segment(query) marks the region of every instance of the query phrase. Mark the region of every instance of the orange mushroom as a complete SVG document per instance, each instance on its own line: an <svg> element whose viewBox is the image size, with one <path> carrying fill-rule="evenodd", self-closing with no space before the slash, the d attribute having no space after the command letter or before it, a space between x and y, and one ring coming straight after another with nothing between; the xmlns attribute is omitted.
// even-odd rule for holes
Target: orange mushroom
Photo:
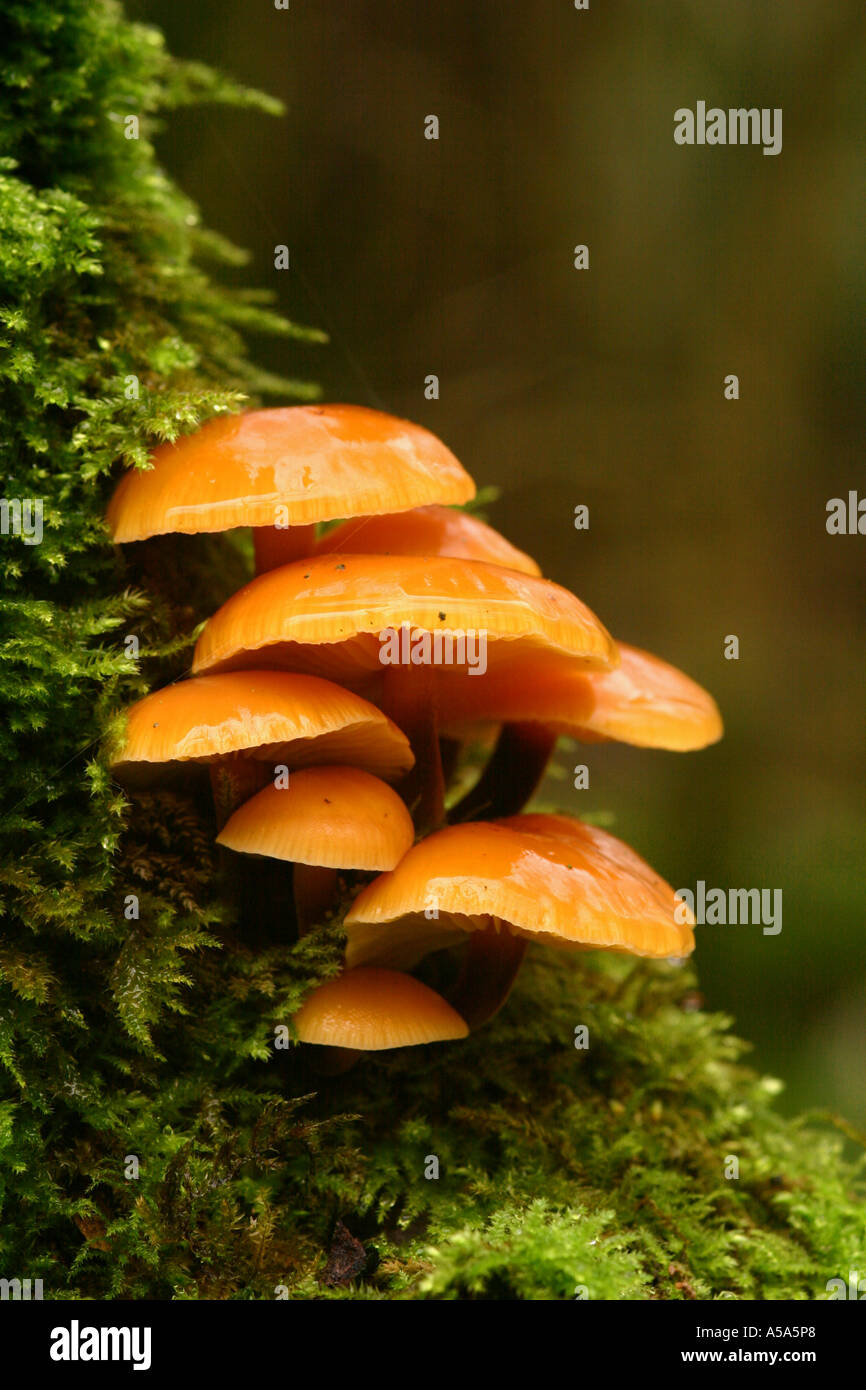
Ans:
<svg viewBox="0 0 866 1390"><path fill-rule="evenodd" d="M718 707L708 692L675 667L649 653L618 642L620 664L610 671L588 671L544 654L527 653L525 659L470 684L440 671L437 695L441 724L454 737L465 734L474 723L491 722L504 725L498 744L479 781L451 813L454 820L510 814L520 810L535 788L527 783L527 746L551 747L562 734L589 742L614 740L642 747L686 752L703 748L721 738L724 729Z"/></svg>
<svg viewBox="0 0 866 1390"><path fill-rule="evenodd" d="M451 452L426 429L361 406L331 405L282 408L214 419L194 434L155 449L150 469L130 472L119 483L107 512L114 539L123 543L169 532L195 533L252 526L258 575L207 621L196 644L192 678L146 697L132 708L112 762L117 777L130 783L202 762L211 768L224 848L263 859L242 911L272 921L289 879L272 861L294 864L295 915L303 932L322 920L336 901L338 871L380 873L357 897L345 919L348 969L310 995L294 1019L298 1037L350 1059L359 1052L461 1037L497 1012L512 986L528 940L575 949L606 949L655 958L689 955L695 939L672 890L635 852L606 832L564 816L513 815L540 779L558 733L676 749L704 747L722 734L719 712L708 693L659 658L615 642L591 611L566 590L541 578L536 563L483 522L445 506L472 498L475 485ZM485 722L504 726L483 778L453 813L458 821L489 807L488 820L444 828L439 719L452 731ZM463 967L449 1002L400 970L456 940L466 945ZM415 845L408 807L380 778L397 781L421 831L436 830ZM290 769L287 783L269 782L269 764ZM316 543L316 523L342 520Z"/></svg>
<svg viewBox="0 0 866 1390"><path fill-rule="evenodd" d="M356 517L333 528L314 545L311 554L366 554L436 556L480 560L538 577L542 571L533 559L515 547L490 526L474 516L455 508L437 505L432 505L389 515Z"/></svg>
<svg viewBox="0 0 866 1390"><path fill-rule="evenodd" d="M363 968L349 971L317 988L304 1002L293 1021L297 1036L301 1042L355 1051L376 1051L464 1038L469 1031L465 1020L437 993L410 975L387 969Z"/></svg>
<svg viewBox="0 0 866 1390"><path fill-rule="evenodd" d="M491 526L458 508L431 505L404 512L382 516L353 518L333 528L313 546L312 554L375 554L439 556L483 561L539 577L541 569L532 558L516 548ZM460 753L461 740L439 737L444 779L446 784Z"/></svg>
<svg viewBox="0 0 866 1390"><path fill-rule="evenodd" d="M316 672L372 694L410 738L418 767L419 825L423 830L440 822L443 792L435 713L436 664L453 665L471 682L473 659L477 671L508 663L519 649L553 652L589 667L608 667L618 659L613 641L596 617L571 593L548 581L482 562L439 557L348 555L311 557L258 577L227 601L205 625L195 648L193 667L196 672L233 670L250 664Z"/></svg>
<svg viewBox="0 0 866 1390"><path fill-rule="evenodd" d="M257 577L226 601L203 628L196 645L192 669L198 673L243 669L252 665L326 675L352 688L371 688L384 671L382 635L409 626L414 646L405 663L415 669L447 664L465 675L473 661L448 634L477 634L486 637L486 664L490 671L531 650L567 656L589 668L607 669L619 660L614 643L595 615L572 593L549 581L478 561L442 557L349 555L311 557ZM438 634L442 654L438 660L432 637ZM424 638L415 650L414 633Z"/></svg>
<svg viewBox="0 0 866 1390"><path fill-rule="evenodd" d="M262 787L276 763L296 768L323 762L345 762L393 781L412 767L413 756L405 735L379 709L357 695L318 677L271 671L250 670L195 678L176 683L139 700L127 713L125 732L112 751L112 768L118 779L131 786L151 783L157 768L159 781L193 763L209 764L220 821L245 798Z"/></svg>
<svg viewBox="0 0 866 1390"><path fill-rule="evenodd" d="M245 802L231 816L218 837L218 843L234 851L288 861L294 864L294 891L299 931L303 934L323 919L337 898L337 870L382 871L394 868L413 843L414 831L410 815L397 793L370 773L348 766L318 766L291 773L287 787L271 784Z"/></svg>
<svg viewBox="0 0 866 1390"><path fill-rule="evenodd" d="M615 950L650 957L685 957L695 948L691 925L678 920L683 913L672 888L624 843L603 830L565 816L525 815L490 823L476 822L449 827L414 845L394 871L381 875L361 892L345 917L347 966L372 964L409 969L430 951L451 945L470 932L470 945L462 976L450 1001L474 1028L494 1014L507 996L521 962L527 939L560 947Z"/></svg>
<svg viewBox="0 0 866 1390"><path fill-rule="evenodd" d="M151 468L131 470L120 480L108 507L108 522L115 542L126 543L169 532L195 533L253 526L258 571L269 569L306 553L314 541L314 523L356 515L404 510L429 503L465 502L475 495L475 485L450 450L428 430L384 413L353 405L320 405L276 408L214 418L196 432L154 449Z"/></svg>
<svg viewBox="0 0 866 1390"><path fill-rule="evenodd" d="M442 726L470 726L477 721L544 723L562 734L588 741L614 740L642 747L681 751L695 751L716 742L724 731L718 707L708 692L677 668L654 655L620 642L617 646L621 663L609 671L582 671L573 664L530 653L508 670L502 670L470 685L442 670L437 694Z"/></svg>

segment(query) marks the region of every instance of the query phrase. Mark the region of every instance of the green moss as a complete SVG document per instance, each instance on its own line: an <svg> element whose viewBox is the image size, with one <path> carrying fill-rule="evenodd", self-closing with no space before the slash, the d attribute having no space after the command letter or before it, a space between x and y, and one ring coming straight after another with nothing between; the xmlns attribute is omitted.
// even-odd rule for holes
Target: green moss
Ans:
<svg viewBox="0 0 866 1390"><path fill-rule="evenodd" d="M161 113L189 99L274 104L167 54L154 31L129 24L109 0L32 0L0 7L0 400L5 497L43 501L42 544L0 536L4 600L0 633L0 838L0 1273L43 1278L47 1297L273 1298L279 1288L298 1298L548 1298L821 1297L828 1279L866 1261L862 1165L845 1161L833 1125L784 1122L773 1110L773 1086L748 1072L727 1023L691 1008L693 985L687 973L602 957L531 958L507 1010L468 1042L371 1058L338 1079L317 1076L303 1051L274 1044L309 987L338 969L341 936L335 927L292 947L271 927L239 923L234 889L216 852L207 797L168 791L127 802L107 774L101 743L131 698L186 667L192 629L247 573L248 550L227 538L169 538L115 553L101 520L115 469L144 463L150 447L258 394L305 399L313 388L258 372L243 355L246 328L310 337L261 305L261 295L221 288L202 267L238 263L239 253L199 227L195 210L158 168L150 141ZM125 139L124 115L140 116L139 140ZM589 1027L588 1050L572 1045L579 1024ZM139 898L139 918L124 914L129 895ZM739 1178L724 1176L730 1157L739 1159Z"/></svg>
<svg viewBox="0 0 866 1390"><path fill-rule="evenodd" d="M550 958L539 951L523 973L517 992L496 1022L464 1043L370 1062L323 1090L309 1112L318 1117L350 1104L362 1111L355 1186L342 1191L342 1212L355 1211L358 1232L368 1232L383 1259L371 1287L440 1297L605 1298L819 1298L833 1273L860 1265L866 1245L862 1168L846 1168L841 1159L842 1139L822 1127L784 1121L772 1110L778 1083L760 1079L741 1064L742 1044L732 1036L726 1020L696 1011L690 972L597 956L576 962ZM574 1028L588 1027L588 1049L574 1048ZM424 1178L428 1156L439 1157L439 1179Z"/></svg>

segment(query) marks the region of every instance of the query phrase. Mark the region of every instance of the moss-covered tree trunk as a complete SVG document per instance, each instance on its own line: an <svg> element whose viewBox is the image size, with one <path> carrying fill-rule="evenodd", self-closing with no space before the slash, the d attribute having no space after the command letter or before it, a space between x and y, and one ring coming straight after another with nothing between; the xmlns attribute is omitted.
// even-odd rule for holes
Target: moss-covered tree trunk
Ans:
<svg viewBox="0 0 866 1390"><path fill-rule="evenodd" d="M200 68L170 60L155 32L129 24L112 0L0 0L0 448L3 482L0 757L3 763L0 953L0 1273L43 1279L46 1297L676 1298L826 1296L826 1281L866 1262L862 1162L844 1161L839 1126L784 1122L771 1107L776 1085L747 1071L725 1021L702 1013L686 971L620 961L531 959L508 1009L468 1042L370 1060L339 1079L312 1075L301 1052L274 1043L309 987L337 969L339 929L290 945L243 935L214 845L207 802L166 792L128 804L106 773L99 744L128 700L186 668L194 625L243 579L249 557L228 539L145 542L120 559L101 520L111 472L145 461L150 447L265 392L292 399L311 391L256 370L243 355L244 328L310 337L249 296L217 287L202 266L238 263L238 252L199 226L194 209L158 168L150 141L160 113L189 100L274 105Z"/></svg>

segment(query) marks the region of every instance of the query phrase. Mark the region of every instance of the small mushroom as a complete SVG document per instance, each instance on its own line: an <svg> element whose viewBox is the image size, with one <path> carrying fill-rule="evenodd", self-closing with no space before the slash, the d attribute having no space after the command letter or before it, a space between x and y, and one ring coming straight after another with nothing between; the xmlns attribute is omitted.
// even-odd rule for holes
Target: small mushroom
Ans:
<svg viewBox="0 0 866 1390"><path fill-rule="evenodd" d="M235 851L294 863L294 892L299 931L303 934L323 920L337 898L337 870L382 871L394 868L413 843L414 833L410 815L397 793L370 773L348 766L315 766L291 774L287 788L269 785L238 808L222 829L217 843Z"/></svg>
<svg viewBox="0 0 866 1390"><path fill-rule="evenodd" d="M194 433L155 448L149 469L133 469L120 480L108 508L108 523L115 542L126 543L169 532L194 533L221 531L243 526L252 526L259 573L306 554L315 540L315 523L363 514L400 511L429 503L462 503L474 497L475 485L449 449L426 429L384 413L354 405L317 405L274 408L214 418Z"/></svg>
<svg viewBox="0 0 866 1390"><path fill-rule="evenodd" d="M465 933L471 934L468 955L451 1001L473 1029L494 1015L508 995L528 940L564 948L615 950L648 957L685 957L695 948L691 924L679 922L674 890L623 842L602 830L566 816L522 815L491 823L477 822L449 827L414 845L394 871L379 876L360 893L345 918L348 967L372 964L408 969L433 950L454 944Z"/></svg>
<svg viewBox="0 0 866 1390"><path fill-rule="evenodd" d="M465 1020L437 993L413 977L398 971L378 968L352 969L318 987L305 1001L293 1021L298 1039L305 1043L347 1050L351 1053L385 1050L464 1038L469 1030Z"/></svg>
<svg viewBox="0 0 866 1390"><path fill-rule="evenodd" d="M209 765L220 824L244 800L263 787L278 763L294 769L317 763L347 763L394 781L412 767L413 757L406 736L380 710L357 695L321 678L283 672L250 670L183 680L145 697L128 710L124 732L111 753L112 770L119 781L134 788L184 773L193 764Z"/></svg>
<svg viewBox="0 0 866 1390"><path fill-rule="evenodd" d="M438 556L484 561L538 577L542 571L533 559L515 547L493 528L472 515L453 507L431 505L393 514L353 518L328 531L313 547L312 554L364 554Z"/></svg>

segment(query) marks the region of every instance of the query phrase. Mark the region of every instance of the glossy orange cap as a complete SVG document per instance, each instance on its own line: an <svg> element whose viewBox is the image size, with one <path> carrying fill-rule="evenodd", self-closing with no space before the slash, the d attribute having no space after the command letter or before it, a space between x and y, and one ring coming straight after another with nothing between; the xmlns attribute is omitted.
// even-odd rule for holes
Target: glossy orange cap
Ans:
<svg viewBox="0 0 866 1390"><path fill-rule="evenodd" d="M122 478L109 504L107 519L114 541L129 542L168 532L193 533L224 530L239 526L272 527L277 521L289 527L362 514L398 511L433 502L462 503L474 497L475 484L448 448L426 429L382 412L354 405L306 405L262 410L212 419L195 433L155 448L150 469L133 469ZM286 508L282 518L275 509Z"/></svg>
<svg viewBox="0 0 866 1390"><path fill-rule="evenodd" d="M319 678L273 671L252 670L184 680L147 696L128 710L125 737L111 758L114 774L135 780L136 771L145 772L149 766L168 763L211 762L236 755L285 762L290 768L325 762L346 762L393 780L411 768L414 761L406 736L375 707L347 690Z"/></svg>
<svg viewBox="0 0 866 1390"><path fill-rule="evenodd" d="M269 785L238 807L221 831L217 842L233 850L316 866L373 871L393 869L414 842L414 830L410 815L398 794L371 773L347 766L317 766L290 773L288 787Z"/></svg>
<svg viewBox="0 0 866 1390"><path fill-rule="evenodd" d="M365 1051L383 1050L467 1037L469 1029L464 1020L441 996L411 976L387 969L363 968L348 971L341 976L322 985L308 997L293 1020L297 1035L302 1042Z"/></svg>
<svg viewBox="0 0 866 1390"><path fill-rule="evenodd" d="M620 665L611 671L581 671L572 664L531 652L509 672L498 672L471 682L459 681L444 671L438 673L439 712L442 726L457 732L476 721L545 723L560 733L588 741L615 740L637 746L680 751L696 750L718 741L724 731L718 707L708 692L675 667L644 651L618 642Z"/></svg>
<svg viewBox="0 0 866 1390"><path fill-rule="evenodd" d="M685 957L695 948L691 926L676 919L686 914L670 887L633 850L607 832L569 817L529 814L490 823L468 823L441 830L415 845L394 871L381 875L362 891L346 915L347 962L351 967L369 962L410 967L431 950L454 943L463 932L490 928L507 930L548 945L609 949L653 957Z"/></svg>
<svg viewBox="0 0 866 1390"><path fill-rule="evenodd" d="M489 525L459 509L435 505L384 516L357 517L334 528L318 541L311 554L376 554L434 556L481 560L538 577L542 571L533 559L515 547Z"/></svg>
<svg viewBox="0 0 866 1390"><path fill-rule="evenodd" d="M196 644L193 667L196 672L234 669L250 665L312 670L349 684L382 673L380 634L405 626L433 634L485 632L488 663L492 669L504 655L513 659L517 646L571 657L591 666L605 667L619 659L614 643L595 615L570 592L547 581L481 562L440 557L347 555L317 557L291 563L258 577L229 599L206 624Z"/></svg>

